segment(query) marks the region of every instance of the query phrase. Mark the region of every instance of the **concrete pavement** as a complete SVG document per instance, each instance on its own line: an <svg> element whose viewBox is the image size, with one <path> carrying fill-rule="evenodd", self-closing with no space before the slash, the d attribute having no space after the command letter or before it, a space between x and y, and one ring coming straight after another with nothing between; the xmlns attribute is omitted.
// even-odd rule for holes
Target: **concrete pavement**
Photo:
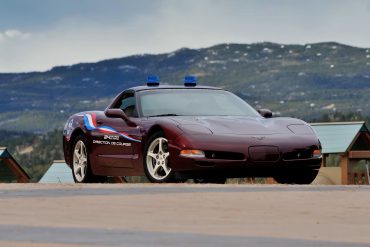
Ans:
<svg viewBox="0 0 370 247"><path fill-rule="evenodd" d="M162 185L146 184L94 184L90 185L60 184L0 184L0 246L177 246L330 246L370 246L370 186L297 186L275 185L229 185L171 184Z"/></svg>

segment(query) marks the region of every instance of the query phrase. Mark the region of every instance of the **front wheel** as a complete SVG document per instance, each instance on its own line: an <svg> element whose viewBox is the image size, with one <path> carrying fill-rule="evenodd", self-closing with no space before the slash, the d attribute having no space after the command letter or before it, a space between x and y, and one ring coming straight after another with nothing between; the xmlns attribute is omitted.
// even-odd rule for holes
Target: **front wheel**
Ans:
<svg viewBox="0 0 370 247"><path fill-rule="evenodd" d="M144 168L146 175L151 182L157 183L174 182L173 176L173 172L169 163L169 158L170 154L168 150L168 141L165 136L163 132L157 132L150 137L145 151Z"/></svg>
<svg viewBox="0 0 370 247"><path fill-rule="evenodd" d="M311 184L315 179L319 171L318 169L312 169L306 168L308 169L292 170L286 170L281 172L274 176L275 181L281 184Z"/></svg>

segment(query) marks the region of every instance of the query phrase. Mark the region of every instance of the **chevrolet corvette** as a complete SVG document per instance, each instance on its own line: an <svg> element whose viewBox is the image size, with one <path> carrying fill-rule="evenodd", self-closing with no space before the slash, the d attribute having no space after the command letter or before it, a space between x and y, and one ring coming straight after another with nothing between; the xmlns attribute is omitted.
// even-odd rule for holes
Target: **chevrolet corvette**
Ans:
<svg viewBox="0 0 370 247"><path fill-rule="evenodd" d="M220 88L196 85L196 77L186 76L184 86L160 85L158 77L150 76L146 85L130 88L120 93L107 107L104 111L87 111L72 115L67 121L63 131L63 146L66 163L71 167L74 179L77 183L104 182L110 176L145 176L152 182L160 183L167 182L178 182L190 179L200 183L224 183L227 178L262 177L273 177L279 183L309 184L315 179L322 160L320 140L310 126L302 120L284 117L272 117L271 111L264 109L257 111L236 95Z"/></svg>

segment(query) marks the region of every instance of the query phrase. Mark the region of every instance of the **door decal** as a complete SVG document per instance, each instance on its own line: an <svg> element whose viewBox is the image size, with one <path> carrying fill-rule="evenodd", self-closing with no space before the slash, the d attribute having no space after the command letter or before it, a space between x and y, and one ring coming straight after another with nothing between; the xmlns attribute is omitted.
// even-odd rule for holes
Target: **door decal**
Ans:
<svg viewBox="0 0 370 247"><path fill-rule="evenodd" d="M84 114L84 123L87 130L97 130L103 133L110 134L117 134L128 140L136 142L141 142L141 140L135 138L126 133L122 132L120 132L109 126L97 126L96 119L96 115L93 113L89 114Z"/></svg>

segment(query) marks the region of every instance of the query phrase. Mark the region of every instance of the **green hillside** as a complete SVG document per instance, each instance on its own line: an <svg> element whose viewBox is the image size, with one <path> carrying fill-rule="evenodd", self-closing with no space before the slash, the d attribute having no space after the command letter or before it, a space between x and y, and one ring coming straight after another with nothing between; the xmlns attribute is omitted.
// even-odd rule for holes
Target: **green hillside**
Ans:
<svg viewBox="0 0 370 247"><path fill-rule="evenodd" d="M164 83L181 84L183 76L187 74L198 75L200 84L223 87L236 93L256 108L262 107L272 109L276 115L296 116L309 121L331 112L359 112L366 116L370 115L369 105L370 85L370 49L357 48L336 43L321 43L305 45L283 45L271 43L257 43L255 44L223 44L201 49L181 49L168 54L148 55L140 55L107 60L95 63L88 63L57 67L45 72L0 74L0 129L29 131L41 133L62 127L67 117L74 112L93 109L103 109L116 94L128 87L144 84L148 74L158 74Z"/></svg>

